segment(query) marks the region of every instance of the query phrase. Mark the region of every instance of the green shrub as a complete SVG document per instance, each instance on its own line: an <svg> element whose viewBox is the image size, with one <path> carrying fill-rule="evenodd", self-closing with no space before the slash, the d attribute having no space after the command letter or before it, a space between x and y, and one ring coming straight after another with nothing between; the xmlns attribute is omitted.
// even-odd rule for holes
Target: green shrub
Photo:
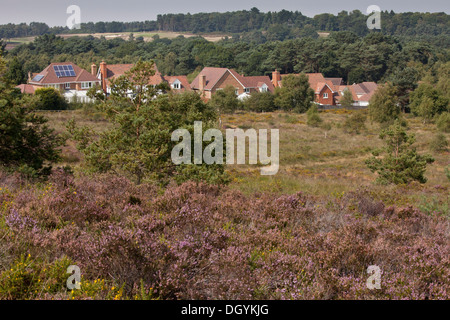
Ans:
<svg viewBox="0 0 450 320"><path fill-rule="evenodd" d="M34 91L37 98L38 96L37 110L64 110L68 109L68 104L64 97L60 93L60 92L53 88L41 88Z"/></svg>
<svg viewBox="0 0 450 320"><path fill-rule="evenodd" d="M314 127L318 127L323 121L320 117L318 111L317 105L314 105L310 107L307 112L307 125Z"/></svg>
<svg viewBox="0 0 450 320"><path fill-rule="evenodd" d="M362 131L366 129L365 123L367 119L367 117L365 113L361 111L357 111L348 117L344 123L343 127L346 132L350 133L354 133L358 134Z"/></svg>
<svg viewBox="0 0 450 320"><path fill-rule="evenodd" d="M450 113L448 112L444 112L437 118L436 125L439 130L445 132L449 133L450 131Z"/></svg>
<svg viewBox="0 0 450 320"><path fill-rule="evenodd" d="M244 109L249 111L256 112L271 112L275 110L276 108L274 101L274 95L270 92L254 92L248 98L244 100L243 105L244 105Z"/></svg>
<svg viewBox="0 0 450 320"><path fill-rule="evenodd" d="M430 146L431 150L438 152L440 152L445 151L448 147L448 142L444 134L440 133L436 135L430 143Z"/></svg>
<svg viewBox="0 0 450 320"><path fill-rule="evenodd" d="M29 253L27 256L21 255L19 259L14 262L12 266L0 274L0 299L16 300L33 299L38 298L39 296L47 293L52 294L59 292L66 292L66 282L69 276L66 272L71 262L70 258L64 257L51 263L47 263L38 259L33 259Z"/></svg>

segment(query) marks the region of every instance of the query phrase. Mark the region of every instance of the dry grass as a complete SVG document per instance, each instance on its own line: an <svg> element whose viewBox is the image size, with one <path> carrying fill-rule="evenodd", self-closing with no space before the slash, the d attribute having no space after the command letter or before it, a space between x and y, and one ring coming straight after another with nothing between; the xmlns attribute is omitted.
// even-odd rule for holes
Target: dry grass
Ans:
<svg viewBox="0 0 450 320"><path fill-rule="evenodd" d="M378 124L366 123L367 130L358 135L346 133L341 127L349 113L341 110L336 112L332 111L321 112L321 116L325 123L331 124L331 130L306 126L306 115L280 112L266 113L253 113L241 112L231 115L222 116L223 128L232 128L279 129L280 137L280 170L275 176L260 176L260 167L252 165L229 165L227 169L233 178L231 187L249 193L260 192L291 193L301 191L316 195L342 194L363 187L371 188L386 203L421 206L434 201L448 205L450 184L444 173L444 167L450 164L448 151L439 153L431 151L429 145L437 131L434 124L424 125L419 119L407 117L410 132L416 135L417 141L415 145L420 153L431 153L435 159L434 163L428 166L426 174L428 182L422 185L414 184L407 186L381 186L375 184L376 175L367 168L364 161L371 156L372 149L382 146L382 142L378 136L380 129ZM98 131L106 130L110 125L97 114L84 113L79 110L70 112L44 113L50 120L50 125L60 132L65 132L65 125L69 119L74 118L79 125L86 125ZM69 141L63 152L65 164L77 166L82 157L77 151L73 142ZM450 142L450 134L446 134L447 138Z"/></svg>
<svg viewBox="0 0 450 320"><path fill-rule="evenodd" d="M261 176L258 167L248 165L240 166L229 166L229 170L233 177L232 187L249 193L260 192L292 193L301 191L316 195L342 194L363 187L372 188L387 203L419 206L434 199L448 206L448 191L450 184L444 173L444 167L450 164L448 151L439 153L431 151L429 145L436 132L435 124L423 125L419 119L408 117L409 131L416 135L417 141L415 145L420 153L431 153L435 159L434 163L428 166L426 174L428 182L422 185L418 184L413 184L407 187L403 186L381 186L374 183L376 176L365 166L365 160L371 156L372 150L382 146L382 142L378 136L380 128L377 124L366 123L367 130L360 134L348 134L341 128L348 114L342 111L329 111L320 113L324 122L331 124L331 129L313 128L306 125L306 115L291 114L278 112L261 114L251 113L240 113L223 117L224 127L235 127L260 129L278 128L280 133L280 170L275 176L269 177ZM446 134L449 141L450 135Z"/></svg>

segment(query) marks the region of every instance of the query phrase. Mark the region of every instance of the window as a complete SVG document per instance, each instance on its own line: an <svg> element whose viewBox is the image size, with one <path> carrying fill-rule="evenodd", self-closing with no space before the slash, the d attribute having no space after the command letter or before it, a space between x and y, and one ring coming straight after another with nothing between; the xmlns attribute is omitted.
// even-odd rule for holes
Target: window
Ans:
<svg viewBox="0 0 450 320"><path fill-rule="evenodd" d="M65 89L70 89L70 83L65 83Z"/></svg>
<svg viewBox="0 0 450 320"><path fill-rule="evenodd" d="M92 82L82 82L81 84L81 88L83 89L87 89L92 87Z"/></svg>
<svg viewBox="0 0 450 320"><path fill-rule="evenodd" d="M324 93L323 96L324 99L327 99L328 97L328 93Z"/></svg>
<svg viewBox="0 0 450 320"><path fill-rule="evenodd" d="M173 89L180 89L180 83L179 82L175 82L174 84L173 82Z"/></svg>
<svg viewBox="0 0 450 320"><path fill-rule="evenodd" d="M236 87L235 92L235 94L238 95L239 93L239 91Z"/></svg>
<svg viewBox="0 0 450 320"><path fill-rule="evenodd" d="M244 91L246 93L250 93L250 88L245 88Z"/></svg>

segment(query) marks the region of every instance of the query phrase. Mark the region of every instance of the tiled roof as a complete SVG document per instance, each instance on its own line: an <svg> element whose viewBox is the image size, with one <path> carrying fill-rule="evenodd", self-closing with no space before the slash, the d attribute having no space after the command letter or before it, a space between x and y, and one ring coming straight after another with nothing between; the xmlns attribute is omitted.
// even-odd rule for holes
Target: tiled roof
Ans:
<svg viewBox="0 0 450 320"><path fill-rule="evenodd" d="M111 79L115 79L122 75L126 72L130 70L134 65L135 64L113 64L111 65L107 65L107 72L106 81L109 86ZM155 75L151 77L149 85L157 85L163 82L164 80L156 65L154 63ZM99 71L100 73L100 68Z"/></svg>
<svg viewBox="0 0 450 320"><path fill-rule="evenodd" d="M364 83L354 84L351 86L356 95L360 97L358 98L357 99L357 100L362 101L369 101L371 97L378 87L376 83L372 82L362 82Z"/></svg>
<svg viewBox="0 0 450 320"><path fill-rule="evenodd" d="M179 80L181 83L181 88L175 90L183 92L186 91L190 91L191 89L191 88L186 76L164 76L164 79L171 85L177 80Z"/></svg>
<svg viewBox="0 0 450 320"><path fill-rule="evenodd" d="M272 92L274 91L274 87L269 77L267 76L244 76L237 73L234 69L220 68L209 67L205 67L193 81L191 84L191 89L199 89L199 82L200 76L205 76L206 80L206 84L203 90L212 90L217 83L225 74L227 72L231 73L238 82L245 88L258 88L264 83L268 86L268 90Z"/></svg>
<svg viewBox="0 0 450 320"><path fill-rule="evenodd" d="M71 62L63 62L61 63L52 63L48 66L41 72L36 74L44 76L38 81L32 81L36 75L29 81L29 83L41 85L46 84L58 84L78 82L92 82L99 81L95 76ZM57 77L53 67L57 65L71 65L75 73L75 77Z"/></svg>
<svg viewBox="0 0 450 320"><path fill-rule="evenodd" d="M343 81L343 79L341 78L325 78L325 80L329 81L336 87L342 85Z"/></svg>
<svg viewBox="0 0 450 320"><path fill-rule="evenodd" d="M227 72L231 73L242 86L245 87L245 81L243 76L239 74L233 69L221 68L209 67L205 67L193 81L191 84L191 89L199 89L199 80L200 76L206 76L206 84L203 90L211 90L217 83Z"/></svg>
<svg viewBox="0 0 450 320"><path fill-rule="evenodd" d="M215 84L219 81L228 70L227 68L223 68L205 67L193 81L191 84L191 88L194 89L199 89L199 82L200 76L205 76L206 80L206 84L205 85L204 90L211 90Z"/></svg>
<svg viewBox="0 0 450 320"><path fill-rule="evenodd" d="M34 86L33 86L29 84L21 84L15 87L20 89L22 93L30 94L34 94L35 91Z"/></svg>
<svg viewBox="0 0 450 320"><path fill-rule="evenodd" d="M258 88L262 86L264 84L266 84L268 88L268 91L272 92L274 91L274 87L269 77L267 76L246 76L244 77L243 78L244 84L246 88Z"/></svg>
<svg viewBox="0 0 450 320"><path fill-rule="evenodd" d="M335 78L327 78L327 79L323 77L322 73L306 73L310 86L315 92L318 95L325 85L328 85L333 92L337 92L336 87L330 79L337 79ZM281 79L286 76L290 74L281 74ZM297 76L300 74L293 74L291 75ZM279 83L279 86L281 86L281 83Z"/></svg>

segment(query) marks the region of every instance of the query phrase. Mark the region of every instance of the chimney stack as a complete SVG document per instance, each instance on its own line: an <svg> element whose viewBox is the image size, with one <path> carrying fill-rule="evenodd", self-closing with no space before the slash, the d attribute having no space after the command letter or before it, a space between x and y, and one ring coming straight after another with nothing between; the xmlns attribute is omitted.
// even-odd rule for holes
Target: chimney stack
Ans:
<svg viewBox="0 0 450 320"><path fill-rule="evenodd" d="M206 85L206 76L204 75L200 75L199 78L199 90L202 91L203 91Z"/></svg>
<svg viewBox="0 0 450 320"><path fill-rule="evenodd" d="M97 75L97 67L95 63L94 62L91 66L91 74L96 77Z"/></svg>
<svg viewBox="0 0 450 320"><path fill-rule="evenodd" d="M101 82L102 88L105 93L107 92L106 84L107 72L107 65L103 60L100 64Z"/></svg>
<svg viewBox="0 0 450 320"><path fill-rule="evenodd" d="M281 76L279 71L277 70L275 70L272 74L272 82L274 86L274 87L278 87L279 85L280 80L281 82Z"/></svg>

